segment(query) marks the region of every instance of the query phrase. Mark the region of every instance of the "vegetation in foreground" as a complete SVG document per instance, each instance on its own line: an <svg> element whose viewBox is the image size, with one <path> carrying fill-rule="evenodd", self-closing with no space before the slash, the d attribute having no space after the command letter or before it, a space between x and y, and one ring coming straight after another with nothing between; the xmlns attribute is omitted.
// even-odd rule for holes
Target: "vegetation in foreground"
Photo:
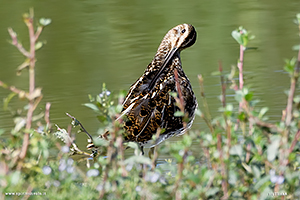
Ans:
<svg viewBox="0 0 300 200"><path fill-rule="evenodd" d="M243 83L243 59L250 37L247 31L241 27L231 33L240 46L240 56L237 66L232 69L230 74L223 74L221 63L218 72L220 76L221 93L220 98L221 104L219 116L211 119L203 88L203 77L199 75L199 81L201 88L203 112L198 111L197 115L205 120L208 126L208 132L191 131L183 136L181 140L175 143L165 142L154 153L151 159L146 156L141 155L138 147L134 142L125 145L135 148L135 154L128 158L124 157L125 144L123 143L122 131L114 120L121 109L121 105L113 100L122 97L122 93L115 98L104 86L102 93L94 98L90 96L90 102L86 106L93 109L102 125L111 132L108 141L93 138L88 135L89 143L93 141L100 148L87 152L79 150L70 134L71 130L51 126L49 115L50 103L46 103L44 113L36 113L35 109L39 104L43 96L40 88L35 86L34 78L35 70L35 51L40 48L43 44L37 40L43 29L52 20L41 18L35 32L33 13L32 9L29 14L24 14L24 20L29 30L30 50L28 51L18 42L16 33L10 28L9 32L13 44L26 58L25 62L18 67L18 72L28 68L30 81L28 92L0 82L0 86L12 91L4 101L4 108L9 109L8 103L16 95L28 101L22 112L15 112L14 125L9 134L0 129L0 134L9 135L0 139L0 199L112 199L296 199L300 199L300 158L299 151L300 125L299 110L300 96L295 94L298 83L300 64L300 50L297 57L287 61L284 68L290 76L291 82L288 92L287 105L283 110L281 120L275 123L269 123L266 113L269 109L256 107L258 101L253 98L253 94ZM172 159L156 167L155 162L159 154L167 151ZM235 104L229 104L226 100L228 88L234 91ZM193 155L191 149L192 145L202 149L203 155ZM75 126L80 126L80 130L88 134L80 122L73 117L69 115L73 120ZM239 83L235 83L235 69L238 69ZM86 171L79 167L79 162L84 162L86 166ZM300 13L296 20L300 33ZM73 154L79 154L81 159L73 160ZM62 139L64 143L59 142L58 138Z"/></svg>

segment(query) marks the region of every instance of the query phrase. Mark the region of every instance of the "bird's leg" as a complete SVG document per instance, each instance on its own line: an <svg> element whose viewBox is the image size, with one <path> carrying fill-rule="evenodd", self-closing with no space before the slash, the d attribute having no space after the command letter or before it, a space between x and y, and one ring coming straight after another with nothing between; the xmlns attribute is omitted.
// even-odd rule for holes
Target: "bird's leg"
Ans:
<svg viewBox="0 0 300 200"><path fill-rule="evenodd" d="M142 154L143 156L144 154L144 148L145 147L141 146L140 147Z"/></svg>

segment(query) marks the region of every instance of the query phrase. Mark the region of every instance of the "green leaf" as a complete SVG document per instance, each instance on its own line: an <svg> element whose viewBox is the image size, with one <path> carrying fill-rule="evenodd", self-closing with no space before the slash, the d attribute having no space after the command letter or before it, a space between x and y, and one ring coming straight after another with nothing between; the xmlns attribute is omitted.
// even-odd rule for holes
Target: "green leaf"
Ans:
<svg viewBox="0 0 300 200"><path fill-rule="evenodd" d="M245 95L245 100L247 101L251 101L253 96L253 93L249 93Z"/></svg>
<svg viewBox="0 0 300 200"><path fill-rule="evenodd" d="M294 100L295 103L299 103L300 101L300 95L296 95L298 96L295 96L293 100Z"/></svg>
<svg viewBox="0 0 300 200"><path fill-rule="evenodd" d="M198 117L202 117L202 113L200 109L198 109L195 111L195 115L200 116Z"/></svg>
<svg viewBox="0 0 300 200"><path fill-rule="evenodd" d="M91 102L95 101L95 99L92 95L88 94L89 101Z"/></svg>
<svg viewBox="0 0 300 200"><path fill-rule="evenodd" d="M245 113L246 112L241 112L240 114L239 112L238 118L239 120L244 121L248 118L247 117Z"/></svg>
<svg viewBox="0 0 300 200"><path fill-rule="evenodd" d="M298 23L299 25L300 23L300 14L299 12L296 16Z"/></svg>
<svg viewBox="0 0 300 200"><path fill-rule="evenodd" d="M265 176L259 180L258 181L255 185L254 188L256 190L262 189L262 187L265 183L270 182L270 175L267 175Z"/></svg>
<svg viewBox="0 0 300 200"><path fill-rule="evenodd" d="M169 93L171 96L176 98L178 96L176 92L169 92Z"/></svg>
<svg viewBox="0 0 300 200"><path fill-rule="evenodd" d="M139 147L137 143L135 142L129 142L128 141L127 146L134 149L139 149Z"/></svg>
<svg viewBox="0 0 300 200"><path fill-rule="evenodd" d="M239 144L232 146L229 151L230 154L233 155L238 155L241 159L243 152L243 150L241 145Z"/></svg>
<svg viewBox="0 0 300 200"><path fill-rule="evenodd" d="M226 106L226 111L233 111L233 107L234 108L232 104L228 103Z"/></svg>
<svg viewBox="0 0 300 200"><path fill-rule="evenodd" d="M36 43L35 46L35 50L36 50L40 49L43 45L43 42L40 41Z"/></svg>
<svg viewBox="0 0 300 200"><path fill-rule="evenodd" d="M236 91L235 97L234 95L236 101L239 102L241 102L242 101L244 96L242 91L241 90L237 90L239 91Z"/></svg>
<svg viewBox="0 0 300 200"><path fill-rule="evenodd" d="M107 121L107 117L103 115L98 115L97 118L101 123L102 121L102 123Z"/></svg>
<svg viewBox="0 0 300 200"><path fill-rule="evenodd" d="M97 106L95 104L91 103L84 103L86 104L81 104L87 107L92 109L93 110L97 112L99 112L99 110Z"/></svg>
<svg viewBox="0 0 300 200"><path fill-rule="evenodd" d="M254 175L256 179L260 179L261 175L261 173L258 167L254 165L253 167L252 165L252 170Z"/></svg>
<svg viewBox="0 0 300 200"><path fill-rule="evenodd" d="M142 156L132 156L130 157L124 161L124 163L125 165L130 164L142 164L151 165L152 163L152 162L148 157Z"/></svg>
<svg viewBox="0 0 300 200"><path fill-rule="evenodd" d="M263 107L260 111L258 117L261 118L262 118L269 109L268 107Z"/></svg>
<svg viewBox="0 0 300 200"><path fill-rule="evenodd" d="M271 145L270 143L267 149L267 157L270 162L274 160L276 157L278 153L278 149L280 144L281 137L279 136L274 135L272 136L271 137Z"/></svg>
<svg viewBox="0 0 300 200"><path fill-rule="evenodd" d="M221 72L219 71L215 71L210 74L213 76L220 76L221 74Z"/></svg>
<svg viewBox="0 0 300 200"><path fill-rule="evenodd" d="M234 30L234 32L233 30L231 34L234 39L241 45L243 45L243 43L241 35L239 31L238 30Z"/></svg>
<svg viewBox="0 0 300 200"><path fill-rule="evenodd" d="M21 71L29 66L30 62L30 59L26 58L28 59L25 59L25 60L22 64L18 66L17 70L17 74L18 76L21 75Z"/></svg>
<svg viewBox="0 0 300 200"><path fill-rule="evenodd" d="M208 189L205 193L207 197L212 196L214 196L218 191L219 193L220 188L216 187L215 187Z"/></svg>
<svg viewBox="0 0 300 200"><path fill-rule="evenodd" d="M229 177L228 181L231 185L235 185L238 179L237 176L236 171L232 170L230 170L229 173Z"/></svg>
<svg viewBox="0 0 300 200"><path fill-rule="evenodd" d="M294 56L293 58L289 60L287 59L286 58L285 63L284 70L287 71L291 76L294 72L294 70L297 60Z"/></svg>
<svg viewBox="0 0 300 200"><path fill-rule="evenodd" d="M26 123L26 119L22 117L17 117L15 118L14 119L15 126L14 131L16 132L20 131L24 126L25 128Z"/></svg>
<svg viewBox="0 0 300 200"><path fill-rule="evenodd" d="M176 111L174 114L175 117L183 117L184 115L184 113L180 111Z"/></svg>
<svg viewBox="0 0 300 200"><path fill-rule="evenodd" d="M98 147L104 146L107 147L109 145L109 141L106 140L98 137L96 138L94 138L93 141L94 145Z"/></svg>
<svg viewBox="0 0 300 200"><path fill-rule="evenodd" d="M4 103L3 108L5 110L7 110L9 102L10 102L13 97L17 95L17 93L10 93L4 100L3 105Z"/></svg>
<svg viewBox="0 0 300 200"><path fill-rule="evenodd" d="M185 146L189 146L187 147L191 146L192 142L192 140L191 136L190 136L186 134L184 135L183 136L183 140L182 141L184 145L185 143Z"/></svg>
<svg viewBox="0 0 300 200"><path fill-rule="evenodd" d="M21 176L21 172L20 171L17 171L13 172L10 178L10 181L12 185L16 185L18 183Z"/></svg>
<svg viewBox="0 0 300 200"><path fill-rule="evenodd" d="M199 184L201 180L199 176L193 174L189 174L187 177L187 180L194 182L195 184Z"/></svg>
<svg viewBox="0 0 300 200"><path fill-rule="evenodd" d="M294 45L292 48L292 50L299 51L300 49L300 45Z"/></svg>
<svg viewBox="0 0 300 200"><path fill-rule="evenodd" d="M42 26L46 26L50 24L52 20L49 18L41 18L39 21L39 22Z"/></svg>

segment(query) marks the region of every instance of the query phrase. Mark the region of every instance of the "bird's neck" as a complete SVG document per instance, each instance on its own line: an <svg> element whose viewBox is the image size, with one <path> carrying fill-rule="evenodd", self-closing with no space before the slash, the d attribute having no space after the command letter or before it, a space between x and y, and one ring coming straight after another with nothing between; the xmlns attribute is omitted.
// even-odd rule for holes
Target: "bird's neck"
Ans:
<svg viewBox="0 0 300 200"><path fill-rule="evenodd" d="M152 61L152 66L161 67L166 60L168 55L172 49L171 43L167 40L163 40L160 45ZM170 60L170 63L176 60L180 62L180 51L179 51L175 53Z"/></svg>

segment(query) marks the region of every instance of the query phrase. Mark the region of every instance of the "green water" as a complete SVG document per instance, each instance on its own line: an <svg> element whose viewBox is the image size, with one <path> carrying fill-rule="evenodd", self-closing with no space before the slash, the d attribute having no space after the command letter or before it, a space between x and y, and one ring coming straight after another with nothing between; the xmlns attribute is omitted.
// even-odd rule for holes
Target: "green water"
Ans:
<svg viewBox="0 0 300 200"><path fill-rule="evenodd" d="M206 94L212 113L216 115L220 103L218 99L220 92L219 77L210 74L218 69L218 61L221 60L225 71L228 72L237 61L240 46L231 38L231 31L241 25L256 36L255 40L250 42L250 46L259 48L245 53L245 83L251 86L256 98L261 99L259 107L268 106L272 109L268 112L271 121L279 118L286 101L284 91L289 85L288 75L283 72L284 59L293 57L297 54L290 48L299 42L297 28L292 21L296 13L300 12L300 4L299 0L279 1L240 1L236 0L222 1L169 1L145 1L97 0L81 1L77 0L71 1L14 1L1 0L0 7L0 80L23 89L28 88L28 75L25 69L21 76L15 76L16 67L23 62L24 58L8 41L10 38L6 28L12 27L17 33L24 46L28 46L28 36L27 29L22 20L22 14L28 11L33 6L37 18L43 17L52 18L52 23L42 33L40 40L48 42L45 46L37 52L36 85L42 87L44 97L41 105L51 101L50 119L52 123L57 124L61 127L66 127L71 120L65 115L66 111L77 117L93 135L98 131L99 124L93 112L81 104L88 102L88 94L96 95L101 92L102 82L106 83L109 90L116 93L120 90L128 90L131 84L141 75L148 64L152 59L161 40L169 29L181 23L189 23L194 25L198 33L198 37L195 45L181 53L183 67L193 86L199 101L200 97L197 75L201 73L204 77ZM0 128L10 129L13 125L11 114L0 106ZM200 119L196 117L194 129L206 130L206 124ZM77 142L81 147L86 144L86 136L82 134L77 136ZM10 105L14 108L22 107L25 103L15 99ZM0 100L9 95L8 91L0 88ZM228 94L228 101L234 102L233 98Z"/></svg>

